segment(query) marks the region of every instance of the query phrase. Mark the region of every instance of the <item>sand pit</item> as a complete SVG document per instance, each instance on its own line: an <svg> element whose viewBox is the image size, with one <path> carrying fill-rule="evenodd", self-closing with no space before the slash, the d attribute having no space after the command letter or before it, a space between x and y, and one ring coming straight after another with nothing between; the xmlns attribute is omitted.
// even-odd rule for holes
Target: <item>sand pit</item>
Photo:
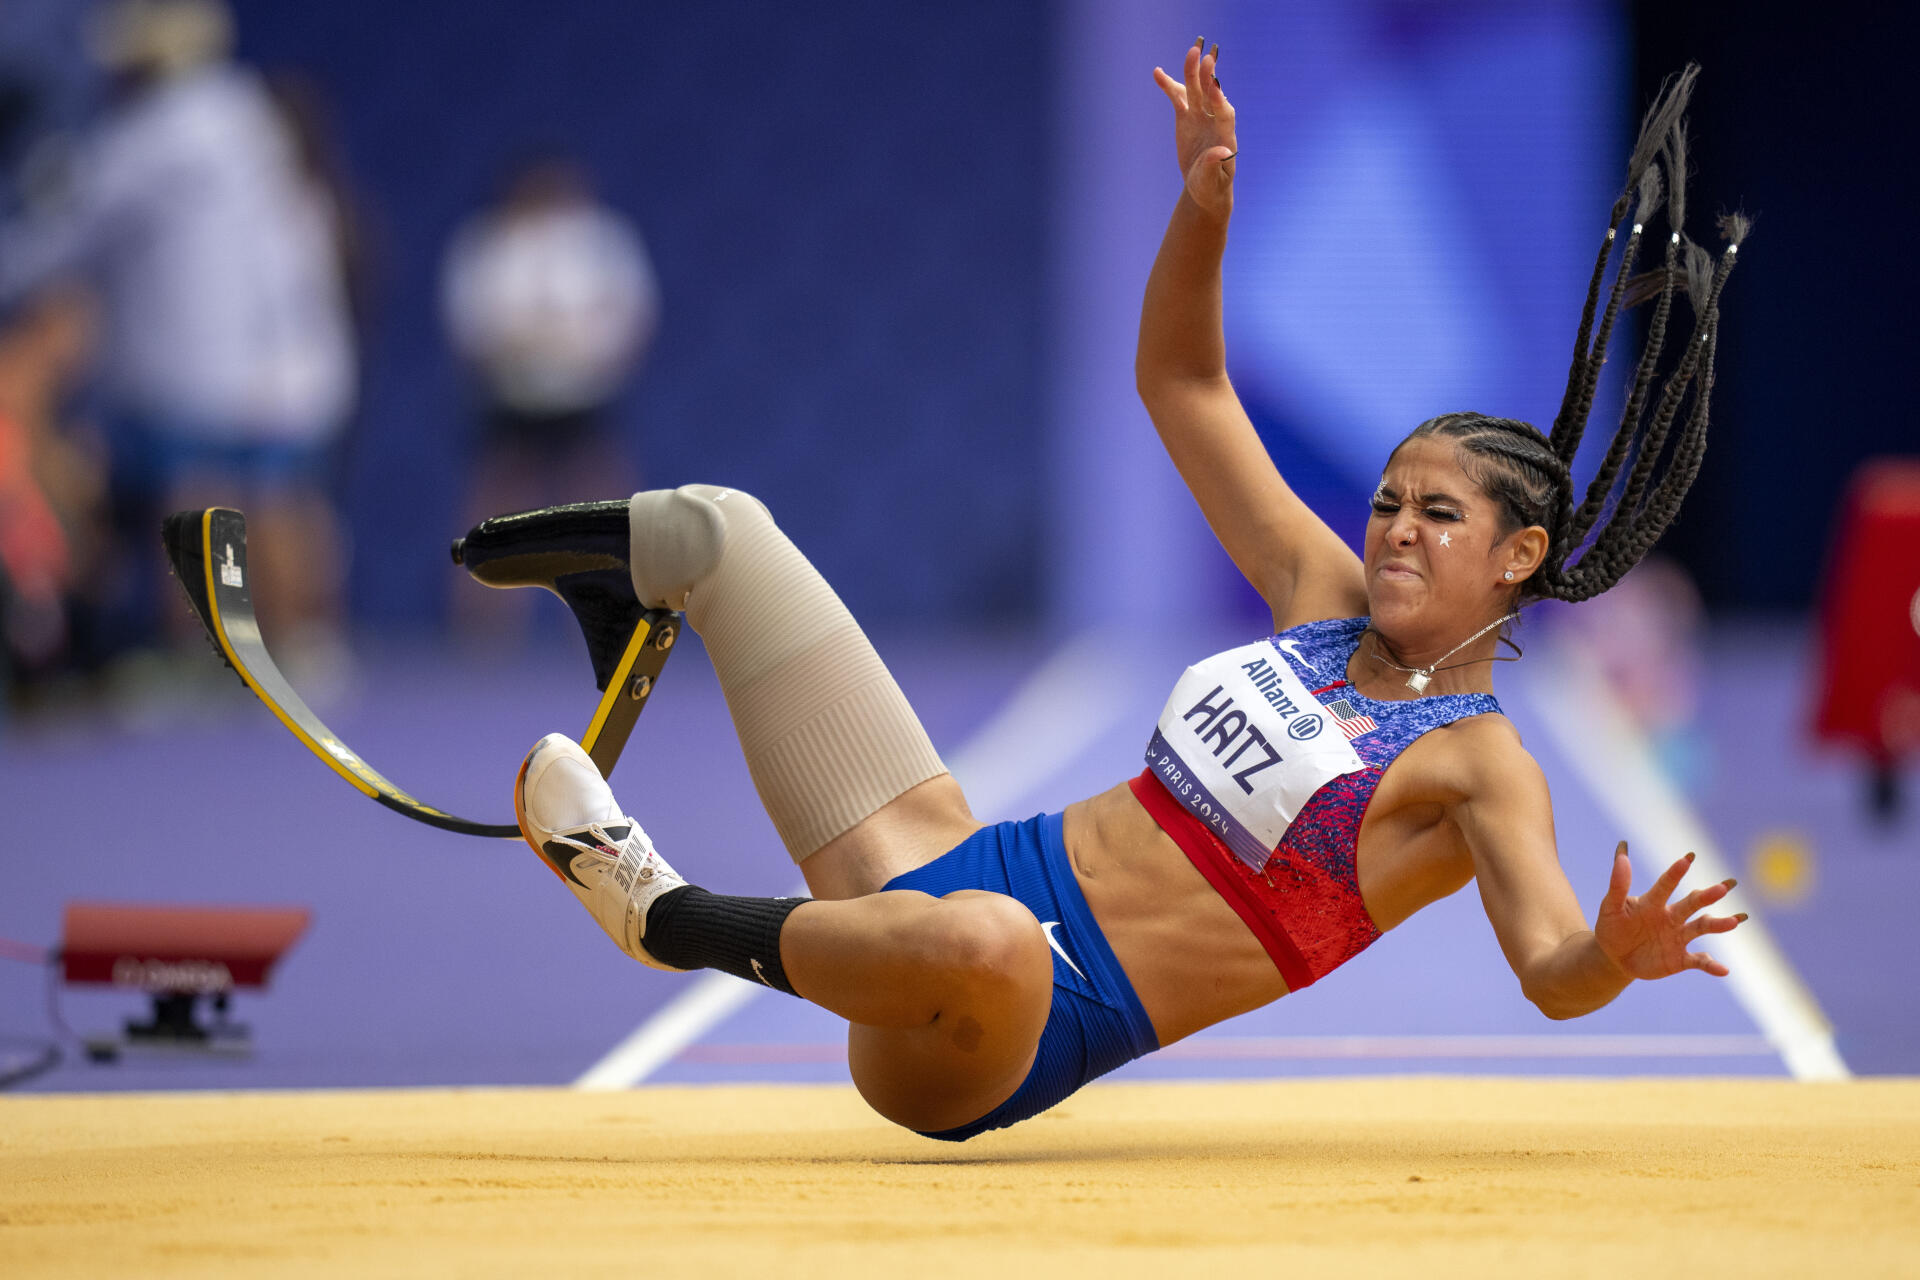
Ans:
<svg viewBox="0 0 1920 1280"><path fill-rule="evenodd" d="M1816 1086L1776 1082L1382 1079L1252 1084L1095 1086L1037 1121L957 1147L921 1140L872 1118L848 1088L658 1088L606 1096L548 1090L0 1098L0 1275L20 1276L399 1274L986 1276L1220 1274L1235 1263L1283 1276L1909 1276L1920 1273L1920 1080Z"/></svg>

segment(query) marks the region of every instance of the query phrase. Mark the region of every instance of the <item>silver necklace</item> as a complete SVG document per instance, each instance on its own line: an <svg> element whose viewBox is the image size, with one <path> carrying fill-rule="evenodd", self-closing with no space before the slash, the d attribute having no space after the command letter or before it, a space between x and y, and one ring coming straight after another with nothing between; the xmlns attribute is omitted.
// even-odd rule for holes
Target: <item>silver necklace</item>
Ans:
<svg viewBox="0 0 1920 1280"><path fill-rule="evenodd" d="M1397 670L1410 673L1405 685L1417 694L1423 693L1428 686L1435 671L1446 659L1506 622L1516 618L1518 614L1507 614L1484 627L1424 668L1418 669L1404 666L1384 656L1380 651L1384 644L1383 638L1375 630L1376 640L1373 656L1382 663Z"/></svg>

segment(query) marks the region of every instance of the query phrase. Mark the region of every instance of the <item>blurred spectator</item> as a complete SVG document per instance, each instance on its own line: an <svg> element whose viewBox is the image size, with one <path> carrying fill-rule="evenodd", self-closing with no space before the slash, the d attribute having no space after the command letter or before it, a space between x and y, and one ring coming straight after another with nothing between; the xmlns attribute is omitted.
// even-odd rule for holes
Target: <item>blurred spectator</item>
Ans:
<svg viewBox="0 0 1920 1280"><path fill-rule="evenodd" d="M656 280L640 236L627 220L596 200L585 174L569 160L548 155L513 170L497 203L459 229L447 254L443 282L444 315L453 346L472 374L480 402L478 445L468 515L472 519L602 494L625 494L638 486L638 476L611 433L612 408L655 333L659 304ZM456 604L464 622L497 630L512 602L464 585Z"/></svg>
<svg viewBox="0 0 1920 1280"><path fill-rule="evenodd" d="M81 374L92 336L92 307L84 294L67 288L39 295L0 325L0 636L4 641L7 677L15 692L54 671L66 655L72 619L90 585L105 526L104 451L84 434L64 431L61 416L68 393Z"/></svg>
<svg viewBox="0 0 1920 1280"><path fill-rule="evenodd" d="M0 165L12 160L20 138L24 137L34 114L36 96L30 83L17 69L0 64Z"/></svg>
<svg viewBox="0 0 1920 1280"><path fill-rule="evenodd" d="M265 86L293 142L295 162L313 197L325 203L354 334L364 349L372 310L375 256L369 222L349 174L329 98L317 81L302 73L282 70L268 73Z"/></svg>
<svg viewBox="0 0 1920 1280"><path fill-rule="evenodd" d="M1622 708L1647 737L1651 749L1670 779L1686 791L1702 783L1710 763L1698 721L1704 663L1701 651L1706 615L1700 593L1685 569L1671 560L1652 554L1626 574L1612 590L1566 613L1566 623L1585 641Z"/></svg>
<svg viewBox="0 0 1920 1280"><path fill-rule="evenodd" d="M83 272L101 296L100 373L111 449L117 563L106 576L121 586L117 647L151 640L158 616L181 616L170 599L160 615L157 520L168 508L237 505L249 514L256 603L287 663L325 668L337 660L342 549L337 518L326 490L331 450L353 407L356 373L331 200L301 169L297 147L257 76L229 61L232 18L220 0L114 0L97 10L92 49L113 80L114 109L77 149L59 199L43 199L24 221L0 232L0 300L64 273Z"/></svg>

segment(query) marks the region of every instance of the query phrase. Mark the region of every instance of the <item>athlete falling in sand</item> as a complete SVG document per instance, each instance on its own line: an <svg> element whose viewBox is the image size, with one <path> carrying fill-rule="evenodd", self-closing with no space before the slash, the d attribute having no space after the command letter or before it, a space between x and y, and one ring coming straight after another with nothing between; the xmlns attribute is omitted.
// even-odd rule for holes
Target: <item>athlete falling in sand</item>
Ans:
<svg viewBox="0 0 1920 1280"><path fill-rule="evenodd" d="M1747 224L1725 220L1730 246L1717 261L1684 238L1684 111L1694 72L1683 73L1648 113L1590 283L1565 400L1549 436L1522 422L1454 412L1418 425L1386 460L1359 559L1288 488L1260 443L1225 374L1220 273L1238 162L1234 112L1198 42L1176 78L1154 71L1173 108L1183 188L1146 289L1137 360L1138 387L1162 440L1227 552L1271 607L1276 634L1189 667L1151 734L1143 774L1052 816L983 827L850 614L753 497L708 485L637 494L630 503L631 577L642 604L680 609L705 640L763 803L815 897L732 899L684 885L574 744L555 734L533 747L515 787L521 830L626 953L657 968L716 968L799 995L847 1019L852 1079L879 1114L934 1137L960 1139L1034 1115L1117 1065L1317 980L1418 910L1472 882L1525 994L1550 1018L1578 1017L1608 1004L1631 980L1726 968L1688 945L1744 918L1701 915L1732 887L1718 883L1673 899L1691 854L1634 897L1624 843L1591 928L1558 862L1547 784L1491 693L1498 629L1533 599L1582 600L1606 589L1641 557L1672 519L1704 452L1719 297ZM1569 478L1611 331L1623 306L1654 302L1620 429L1582 503ZM1692 329L1667 371L1658 370L1676 293L1691 300ZM1670 231L1657 266L1635 277L1641 241L1663 202Z"/></svg>

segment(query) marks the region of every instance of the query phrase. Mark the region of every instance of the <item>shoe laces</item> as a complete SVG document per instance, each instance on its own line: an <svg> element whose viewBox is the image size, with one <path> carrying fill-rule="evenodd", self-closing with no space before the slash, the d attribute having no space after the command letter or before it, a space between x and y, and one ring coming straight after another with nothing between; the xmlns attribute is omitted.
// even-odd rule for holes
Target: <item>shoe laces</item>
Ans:
<svg viewBox="0 0 1920 1280"><path fill-rule="evenodd" d="M638 854L636 880L649 881L658 874L659 864L655 851L640 837L640 827L629 818L625 820L630 830L624 841L615 841L600 822L593 823L573 834L555 833L552 839L585 852L600 853L617 861L629 844L634 845Z"/></svg>

